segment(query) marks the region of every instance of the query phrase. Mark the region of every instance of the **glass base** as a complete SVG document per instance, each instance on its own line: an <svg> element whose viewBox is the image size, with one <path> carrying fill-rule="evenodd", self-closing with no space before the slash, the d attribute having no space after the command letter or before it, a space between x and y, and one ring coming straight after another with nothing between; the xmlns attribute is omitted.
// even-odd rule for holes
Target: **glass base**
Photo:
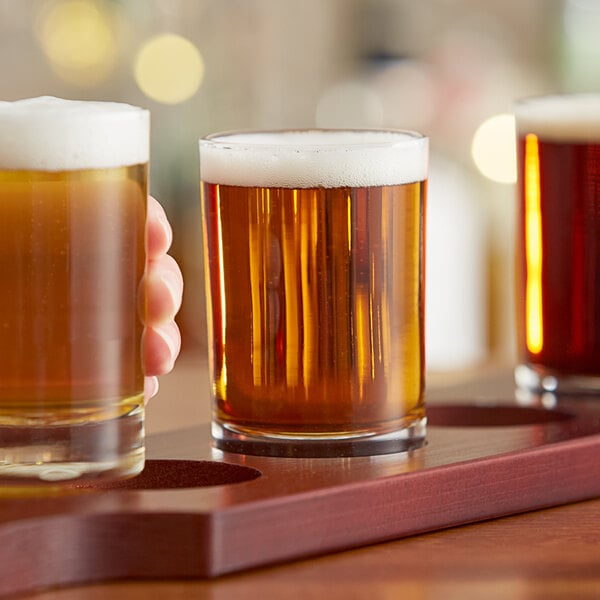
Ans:
<svg viewBox="0 0 600 600"><path fill-rule="evenodd" d="M538 365L521 364L516 367L514 372L515 382L518 388L532 392L542 393L549 392L556 394L600 394L600 376L566 374Z"/></svg>
<svg viewBox="0 0 600 600"><path fill-rule="evenodd" d="M104 481L131 477L140 473L144 466L145 455L144 440L144 410L142 404L120 417L102 420L89 420L83 423L51 424L41 423L30 417L27 425L0 422L0 486L14 486L25 487L51 483L55 484L80 481Z"/></svg>
<svg viewBox="0 0 600 600"><path fill-rule="evenodd" d="M312 436L308 435L298 436L276 435L244 429L242 430L234 426L212 421L212 434L215 446L225 452L277 457L302 458L317 458L367 456L403 452L421 447L425 442L427 418L423 417L402 429L385 433L365 432L356 435L330 436Z"/></svg>

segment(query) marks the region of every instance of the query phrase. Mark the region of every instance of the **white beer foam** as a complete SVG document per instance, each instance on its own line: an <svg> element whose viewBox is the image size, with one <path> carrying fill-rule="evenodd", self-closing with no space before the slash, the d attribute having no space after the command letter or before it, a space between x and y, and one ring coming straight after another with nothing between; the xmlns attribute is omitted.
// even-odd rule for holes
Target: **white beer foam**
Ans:
<svg viewBox="0 0 600 600"><path fill-rule="evenodd" d="M323 188L344 187L362 187L399 184L423 181L427 178L428 164L428 138L412 132L367 130L302 130L282 132L258 132L219 134L200 141L200 167L201 179L206 182L249 187Z"/></svg>
<svg viewBox="0 0 600 600"><path fill-rule="evenodd" d="M12 102L0 102L0 169L54 171L108 168L147 163L149 159L149 130L150 116L147 110L121 103L64 100L52 97L40 97Z"/></svg>
<svg viewBox="0 0 600 600"><path fill-rule="evenodd" d="M584 93L568 95L554 95L527 99L517 103L515 111L517 129L520 134L533 133L548 141L581 142L589 142L600 143L600 94Z"/></svg>

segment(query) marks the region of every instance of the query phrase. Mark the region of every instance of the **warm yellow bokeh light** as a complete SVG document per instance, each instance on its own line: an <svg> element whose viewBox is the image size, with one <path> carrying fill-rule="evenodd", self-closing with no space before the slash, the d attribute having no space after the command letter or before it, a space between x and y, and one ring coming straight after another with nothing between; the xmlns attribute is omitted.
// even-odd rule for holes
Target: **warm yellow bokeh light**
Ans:
<svg viewBox="0 0 600 600"><path fill-rule="evenodd" d="M37 31L42 48L47 57L52 68L61 78L71 83L82 86L95 85L108 77L116 61L117 47L111 16L103 10L101 5L91 0L64 0L59 2L49 3L41 13Z"/></svg>
<svg viewBox="0 0 600 600"><path fill-rule="evenodd" d="M511 184L516 182L516 145L514 116L509 114L499 114L488 119L479 126L473 138L471 150L472 157L477 167L484 176L496 182Z"/></svg>
<svg viewBox="0 0 600 600"><path fill-rule="evenodd" d="M165 104L176 104L186 101L196 93L202 81L204 73L204 64L201 54L194 44L182 36L171 34L162 34L146 41L136 56L134 68L134 74L136 82L144 94L155 101Z"/></svg>

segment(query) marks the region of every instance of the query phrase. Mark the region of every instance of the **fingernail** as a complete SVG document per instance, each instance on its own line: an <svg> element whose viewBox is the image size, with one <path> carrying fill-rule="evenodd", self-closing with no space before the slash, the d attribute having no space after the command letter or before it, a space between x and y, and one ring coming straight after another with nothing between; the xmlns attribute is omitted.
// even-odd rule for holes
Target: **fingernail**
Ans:
<svg viewBox="0 0 600 600"><path fill-rule="evenodd" d="M171 328L160 328L156 330L167 345L169 349L170 360L169 361L169 369L167 370L172 370L179 350L178 345L178 341L171 334Z"/></svg>
<svg viewBox="0 0 600 600"><path fill-rule="evenodd" d="M171 246L173 239L173 232L167 216L164 210L158 211L158 218L162 225L167 237L168 242L167 247Z"/></svg>
<svg viewBox="0 0 600 600"><path fill-rule="evenodd" d="M145 377L144 384L144 398L146 403L159 392L159 385L158 378L154 376L150 377Z"/></svg>
<svg viewBox="0 0 600 600"><path fill-rule="evenodd" d="M179 310L182 299L182 294L180 278L174 273L170 271L165 271L160 276L161 280L166 288L168 289L172 301L173 311L175 313Z"/></svg>

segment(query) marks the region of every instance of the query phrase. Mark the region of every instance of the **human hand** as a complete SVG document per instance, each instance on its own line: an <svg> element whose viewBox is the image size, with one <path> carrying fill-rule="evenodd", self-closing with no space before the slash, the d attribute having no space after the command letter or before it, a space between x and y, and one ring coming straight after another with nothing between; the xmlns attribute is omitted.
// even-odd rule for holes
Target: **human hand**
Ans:
<svg viewBox="0 0 600 600"><path fill-rule="evenodd" d="M158 392L158 376L171 372L181 347L181 335L174 319L181 305L183 289L183 276L177 263L168 253L172 240L172 230L162 206L154 198L148 197L146 233L147 268L142 287L145 291L145 320L142 341L143 363L145 378L145 398L146 402Z"/></svg>

